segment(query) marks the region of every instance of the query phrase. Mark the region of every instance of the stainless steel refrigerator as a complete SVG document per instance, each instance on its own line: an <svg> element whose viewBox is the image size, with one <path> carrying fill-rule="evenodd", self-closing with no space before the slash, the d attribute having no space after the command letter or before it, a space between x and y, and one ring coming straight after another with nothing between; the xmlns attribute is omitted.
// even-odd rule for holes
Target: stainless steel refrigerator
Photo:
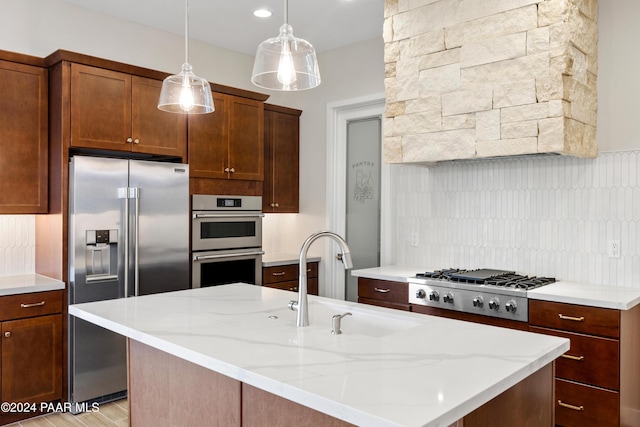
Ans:
<svg viewBox="0 0 640 427"><path fill-rule="evenodd" d="M189 288L189 214L188 165L162 162L81 156L73 156L70 162L69 177L69 260L69 304L108 300ZM69 322L69 398L72 403L111 400L127 393L126 338L70 315Z"/></svg>

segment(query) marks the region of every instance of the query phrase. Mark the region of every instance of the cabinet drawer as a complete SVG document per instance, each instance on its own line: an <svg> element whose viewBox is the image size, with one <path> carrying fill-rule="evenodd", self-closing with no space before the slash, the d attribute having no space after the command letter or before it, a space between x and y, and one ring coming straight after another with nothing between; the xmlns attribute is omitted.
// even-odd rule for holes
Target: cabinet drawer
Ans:
<svg viewBox="0 0 640 427"><path fill-rule="evenodd" d="M362 278L358 278L358 297L360 298L371 299L381 301L408 304L408 283Z"/></svg>
<svg viewBox="0 0 640 427"><path fill-rule="evenodd" d="M570 339L570 350L556 360L556 377L563 378L614 390L619 390L619 378L619 341L610 339L535 327L530 327L531 332L546 334Z"/></svg>
<svg viewBox="0 0 640 427"><path fill-rule="evenodd" d="M555 421L557 426L568 427L584 427L588 426L609 427L619 427L619 394L612 391L584 385L556 378L555 407Z"/></svg>
<svg viewBox="0 0 640 427"><path fill-rule="evenodd" d="M299 277L299 264L291 264L289 265L275 266L263 268L263 283L266 284L284 282L295 280L296 282ZM307 263L307 278L318 278L318 262Z"/></svg>
<svg viewBox="0 0 640 427"><path fill-rule="evenodd" d="M50 291L4 296L0 297L0 321L38 316L62 312L62 290Z"/></svg>
<svg viewBox="0 0 640 427"><path fill-rule="evenodd" d="M529 300L529 324L532 325L588 334L615 338L619 338L619 330L620 318L619 311L614 309L606 309L577 305L534 300Z"/></svg>

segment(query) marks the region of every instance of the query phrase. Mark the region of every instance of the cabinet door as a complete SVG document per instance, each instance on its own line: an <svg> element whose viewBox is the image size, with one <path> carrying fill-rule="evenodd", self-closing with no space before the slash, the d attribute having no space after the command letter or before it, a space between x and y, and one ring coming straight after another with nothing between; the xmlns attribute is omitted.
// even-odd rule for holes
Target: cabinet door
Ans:
<svg viewBox="0 0 640 427"><path fill-rule="evenodd" d="M187 131L187 115L171 113L159 110L157 105L162 85L162 81L134 76L132 76L132 130L133 140L132 151L137 152L180 157L186 161Z"/></svg>
<svg viewBox="0 0 640 427"><path fill-rule="evenodd" d="M264 120L264 102L229 96L229 167L233 170L229 177L233 179L257 181L262 181L264 177L264 136L263 132Z"/></svg>
<svg viewBox="0 0 640 427"><path fill-rule="evenodd" d="M1 362L2 400L9 402L45 402L62 398L62 314L57 314L12 321L2 322L2 357Z"/></svg>
<svg viewBox="0 0 640 427"><path fill-rule="evenodd" d="M46 213L48 209L48 88L47 69L9 62L0 61L0 145L0 213L20 214L35 213Z"/></svg>
<svg viewBox="0 0 640 427"><path fill-rule="evenodd" d="M227 174L225 170L228 164L228 109L227 104L228 96L221 94L213 93L215 112L207 114L190 115L188 119L188 152L190 177L227 179Z"/></svg>
<svg viewBox="0 0 640 427"><path fill-rule="evenodd" d="M271 145L273 162L271 179L273 180L273 194L274 212L295 213L299 212L299 118L296 116L276 113L273 122L274 127L270 143Z"/></svg>
<svg viewBox="0 0 640 427"><path fill-rule="evenodd" d="M131 75L78 64L71 64L71 146L80 147L111 150L130 151L132 144L126 141L132 137L131 118Z"/></svg>

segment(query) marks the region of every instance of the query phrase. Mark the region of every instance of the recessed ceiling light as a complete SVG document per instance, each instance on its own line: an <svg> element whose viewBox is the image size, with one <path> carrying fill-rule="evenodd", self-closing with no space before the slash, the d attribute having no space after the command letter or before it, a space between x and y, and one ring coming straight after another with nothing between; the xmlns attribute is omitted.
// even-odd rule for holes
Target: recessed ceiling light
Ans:
<svg viewBox="0 0 640 427"><path fill-rule="evenodd" d="M263 18L267 18L271 16L272 14L272 12L268 10L264 9L258 9L253 12L253 15L257 17Z"/></svg>

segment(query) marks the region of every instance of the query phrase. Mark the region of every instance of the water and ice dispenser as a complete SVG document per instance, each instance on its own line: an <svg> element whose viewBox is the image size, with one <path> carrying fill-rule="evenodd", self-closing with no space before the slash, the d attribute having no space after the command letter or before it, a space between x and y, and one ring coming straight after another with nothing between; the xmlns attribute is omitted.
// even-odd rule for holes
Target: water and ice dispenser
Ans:
<svg viewBox="0 0 640 427"><path fill-rule="evenodd" d="M85 234L86 244L85 258L86 264L86 282L97 281L114 280L118 280L118 259L117 255L118 251L118 230L86 230Z"/></svg>

